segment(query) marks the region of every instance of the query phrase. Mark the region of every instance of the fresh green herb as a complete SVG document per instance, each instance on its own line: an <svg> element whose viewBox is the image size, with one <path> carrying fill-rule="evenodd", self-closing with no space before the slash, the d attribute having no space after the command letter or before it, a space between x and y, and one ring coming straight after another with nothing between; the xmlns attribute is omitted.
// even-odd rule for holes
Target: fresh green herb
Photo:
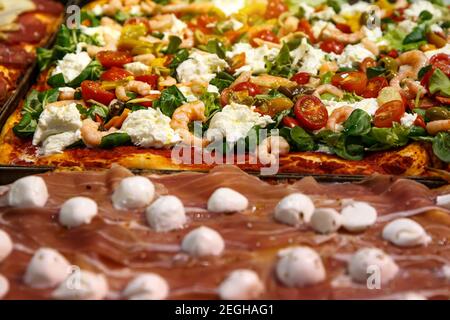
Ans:
<svg viewBox="0 0 450 320"><path fill-rule="evenodd" d="M182 39L176 36L171 35L169 38L169 43L167 48L166 51L167 54L174 54L177 52L179 47L182 42Z"/></svg>
<svg viewBox="0 0 450 320"><path fill-rule="evenodd" d="M277 76L281 76L289 78L293 75L292 63L292 59L290 55L290 51L288 45L284 43L277 57L272 61L266 60L266 64L267 70L269 74Z"/></svg>
<svg viewBox="0 0 450 320"><path fill-rule="evenodd" d="M367 77L370 79L374 77L383 75L386 71L386 70L384 67L380 66L376 66L374 67L368 67L366 71Z"/></svg>
<svg viewBox="0 0 450 320"><path fill-rule="evenodd" d="M123 145L130 144L131 143L131 139L129 135L127 133L123 132L116 132L107 135L103 137L100 144L100 148L108 149Z"/></svg>
<svg viewBox="0 0 450 320"><path fill-rule="evenodd" d="M432 66L433 65L428 65L424 67L419 70L418 75L418 79L421 80L428 71L431 70Z"/></svg>
<svg viewBox="0 0 450 320"><path fill-rule="evenodd" d="M329 71L322 75L320 81L321 79L321 84L326 84L331 83L331 79L333 75L333 73Z"/></svg>
<svg viewBox="0 0 450 320"><path fill-rule="evenodd" d="M432 146L434 154L441 160L447 163L450 163L450 134L447 132L439 132L435 137Z"/></svg>
<svg viewBox="0 0 450 320"><path fill-rule="evenodd" d="M429 82L429 89L430 93L434 94L438 92L442 95L446 97L450 97L450 80L440 69L436 69L432 75Z"/></svg>
<svg viewBox="0 0 450 320"><path fill-rule="evenodd" d="M157 109L158 107L161 111L161 112L167 116L171 117L176 108L177 108L187 101L186 99L180 90L174 85L162 91L159 99L153 102L153 107Z"/></svg>
<svg viewBox="0 0 450 320"><path fill-rule="evenodd" d="M206 45L205 49L210 53L216 54L219 58L224 59L226 58L226 55L224 47L222 43L217 40L210 40Z"/></svg>
<svg viewBox="0 0 450 320"><path fill-rule="evenodd" d="M80 86L84 80L99 80L100 76L103 71L103 66L96 60L92 60L88 65L77 77L70 82L66 83L62 74L60 73L56 74L52 76L48 79L47 83L54 88L66 86L75 88Z"/></svg>
<svg viewBox="0 0 450 320"><path fill-rule="evenodd" d="M80 16L80 22L89 21L89 25L92 27L96 27L100 25L100 21L92 11L90 11L82 10Z"/></svg>
<svg viewBox="0 0 450 320"><path fill-rule="evenodd" d="M189 58L189 53L187 49L181 49L175 54L170 64L169 65L169 69L170 67L173 71L172 74L174 74L176 70L177 67L183 62Z"/></svg>
<svg viewBox="0 0 450 320"><path fill-rule="evenodd" d="M220 92L226 88L228 88L235 80L235 78L231 75L229 73L225 72L222 71L217 73L215 78L210 81L210 84L216 86L219 90Z"/></svg>
<svg viewBox="0 0 450 320"><path fill-rule="evenodd" d="M221 109L220 104L218 100L219 95L217 93L205 92L201 97L200 95L200 99L205 105L205 115L207 119L210 119L215 113Z"/></svg>
<svg viewBox="0 0 450 320"><path fill-rule="evenodd" d="M120 23L124 23L128 18L129 20L130 16L129 14L124 12L120 10L116 12L114 16L114 20L118 21Z"/></svg>
<svg viewBox="0 0 450 320"><path fill-rule="evenodd" d="M424 22L433 18L433 16L429 11L425 10L423 11L419 14L418 21L419 24Z"/></svg>
<svg viewBox="0 0 450 320"><path fill-rule="evenodd" d="M361 136L365 135L370 132L371 128L371 117L368 113L363 110L359 109L355 109L351 114L347 120L343 124L345 134L351 136Z"/></svg>
<svg viewBox="0 0 450 320"><path fill-rule="evenodd" d="M425 32L423 28L419 26L417 26L405 37L402 43L403 45L415 43L423 41L426 41Z"/></svg>
<svg viewBox="0 0 450 320"><path fill-rule="evenodd" d="M354 137L343 135L341 135L338 140L336 145L332 149L337 155L345 159L350 160L362 160L364 156L364 148L360 141L359 137Z"/></svg>
<svg viewBox="0 0 450 320"><path fill-rule="evenodd" d="M32 118L31 114L29 113L25 113L19 123L17 124L13 127L13 131L15 135L21 138L25 138L29 137L33 135L36 129L37 125L37 120Z"/></svg>
<svg viewBox="0 0 450 320"><path fill-rule="evenodd" d="M316 149L317 147L312 136L306 132L303 128L296 126L290 130L290 137L297 151L312 151Z"/></svg>

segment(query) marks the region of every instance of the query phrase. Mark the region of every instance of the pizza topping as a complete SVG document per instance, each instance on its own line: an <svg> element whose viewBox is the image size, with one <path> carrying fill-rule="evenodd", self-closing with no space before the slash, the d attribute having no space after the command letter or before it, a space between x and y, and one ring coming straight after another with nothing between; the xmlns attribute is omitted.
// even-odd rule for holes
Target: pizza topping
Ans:
<svg viewBox="0 0 450 320"><path fill-rule="evenodd" d="M243 211L247 209L249 204L248 200L245 196L234 190L229 188L217 188L211 195L208 200L207 207L209 212L227 213L238 212Z"/></svg>
<svg viewBox="0 0 450 320"><path fill-rule="evenodd" d="M34 59L34 55L28 52L20 46L9 45L9 46L0 43L0 64L3 64L7 66L18 67L24 67L30 64Z"/></svg>
<svg viewBox="0 0 450 320"><path fill-rule="evenodd" d="M304 224L309 223L315 208L314 204L309 197L303 194L299 193L294 193L283 198L277 205L274 212L274 218L278 221L290 225L294 226L298 226Z"/></svg>
<svg viewBox="0 0 450 320"><path fill-rule="evenodd" d="M109 289L107 281L103 274L97 274L89 271L81 270L76 270L66 278L52 293L52 298L59 300L101 300L105 298L108 293Z"/></svg>
<svg viewBox="0 0 450 320"><path fill-rule="evenodd" d="M303 127L310 130L317 130L322 128L326 125L328 118L328 114L327 110L321 100L314 96L310 95L306 95L299 98L296 103L294 107L294 112L297 120L300 124Z"/></svg>
<svg viewBox="0 0 450 320"><path fill-rule="evenodd" d="M115 99L115 94L102 88L99 82L88 80L86 80L81 83L81 94L84 101L94 100L108 106L108 104Z"/></svg>
<svg viewBox="0 0 450 320"><path fill-rule="evenodd" d="M55 68L52 73L52 75L62 74L66 83L70 82L79 76L84 69L89 65L92 60L89 56L87 52L82 51L78 53L69 53L64 56L62 60L58 60Z"/></svg>
<svg viewBox="0 0 450 320"><path fill-rule="evenodd" d="M148 205L153 201L155 194L155 188L152 182L148 179L143 177L137 176L132 177L124 178L114 192L112 196L112 201L115 208L119 210L135 209L142 208Z"/></svg>
<svg viewBox="0 0 450 320"><path fill-rule="evenodd" d="M169 286L166 280L160 276L154 273L145 273L136 277L129 282L126 287L122 293L123 297L130 300L162 300L166 299L169 293Z"/></svg>
<svg viewBox="0 0 450 320"><path fill-rule="evenodd" d="M181 63L176 69L178 77L178 80L182 83L186 83L192 81L200 81L208 83L215 77L215 73L222 71L229 66L226 61L220 58L215 54L208 53L200 51L195 51L190 54L189 58Z"/></svg>
<svg viewBox="0 0 450 320"><path fill-rule="evenodd" d="M405 112L405 109L402 101L395 100L386 103L381 106L376 112L374 116L373 121L375 126L380 128L387 127L387 128L392 127L394 122L400 122L401 119Z"/></svg>
<svg viewBox="0 0 450 320"><path fill-rule="evenodd" d="M324 234L332 233L336 231L340 228L342 222L342 217L335 209L329 208L316 208L313 213L311 217L310 224L311 226L316 232Z"/></svg>
<svg viewBox="0 0 450 320"><path fill-rule="evenodd" d="M46 34L46 30L47 26L33 13L24 13L19 16L17 20L18 30L11 31L5 33L7 38L3 41L8 44L13 44L28 43L33 44L38 43L44 38Z"/></svg>
<svg viewBox="0 0 450 320"><path fill-rule="evenodd" d="M256 299L264 290L264 285L256 272L252 270L244 269L239 269L231 272L227 277L220 285L218 289L219 297L223 300L249 300Z"/></svg>
<svg viewBox="0 0 450 320"><path fill-rule="evenodd" d="M131 73L136 76L142 76L150 72L151 68L145 64L141 62L137 61L139 62L130 62L123 65L123 66L125 69L127 71Z"/></svg>
<svg viewBox="0 0 450 320"><path fill-rule="evenodd" d="M447 194L443 195L437 196L436 200L436 204L445 208L450 209L450 194Z"/></svg>
<svg viewBox="0 0 450 320"><path fill-rule="evenodd" d="M354 202L352 201L342 209L341 213L342 217L342 225L347 231L354 232L360 232L366 229L375 224L377 217L377 213L376 209L369 204L365 202Z"/></svg>
<svg viewBox="0 0 450 320"><path fill-rule="evenodd" d="M220 234L216 231L208 227L202 226L189 232L183 239L181 245L181 249L185 252L191 256L195 257L212 256L218 256L222 254L224 250L225 246L224 240Z"/></svg>
<svg viewBox="0 0 450 320"><path fill-rule="evenodd" d="M41 177L33 176L29 176L17 180L12 184L8 193L8 202L10 206L21 208L28 207L44 207L48 199L48 192L45 181Z"/></svg>
<svg viewBox="0 0 450 320"><path fill-rule="evenodd" d="M2 299L8 294L9 290L9 282L7 278L0 274L0 300Z"/></svg>
<svg viewBox="0 0 450 320"><path fill-rule="evenodd" d="M431 238L427 234L421 225L413 220L405 218L393 220L384 227L382 234L383 238L388 241L398 246L403 247L409 247L421 245L425 245L431 241Z"/></svg>
<svg viewBox="0 0 450 320"><path fill-rule="evenodd" d="M59 222L64 226L70 228L76 227L80 226L84 224L89 224L93 218L97 215L98 208L97 207L97 203L93 200L89 198L85 197L74 197L64 202L60 210L59 217Z"/></svg>
<svg viewBox="0 0 450 320"><path fill-rule="evenodd" d="M32 0L33 2L36 6L36 11L37 11L54 15L59 15L64 10L64 6L60 3L55 1L49 0ZM23 2L23 0L19 1L17 2Z"/></svg>
<svg viewBox="0 0 450 320"><path fill-rule="evenodd" d="M174 196L169 195L167 196L161 196L146 209L146 217L149 224L155 231L160 232L165 232L182 228L186 221L186 217L185 210L183 204L180 199Z"/></svg>
<svg viewBox="0 0 450 320"><path fill-rule="evenodd" d="M133 56L130 54L126 52L120 51L111 51L108 50L104 51L100 51L96 56L99 61L105 68L118 67L122 67L125 65L133 63L133 64L137 64L137 62L133 62Z"/></svg>
<svg viewBox="0 0 450 320"><path fill-rule="evenodd" d="M272 60L279 54L279 49L275 48L270 48L265 44L257 48L253 48L250 44L246 43L236 43L231 50L226 52L226 56L228 59L232 59L237 56L241 55L243 52L245 55L245 64L235 70L235 76L244 72L250 72L253 74L258 74L266 72L266 60Z"/></svg>
<svg viewBox="0 0 450 320"><path fill-rule="evenodd" d="M9 256L13 249L13 244L11 239L9 235L4 231L0 229L0 263L6 259Z"/></svg>

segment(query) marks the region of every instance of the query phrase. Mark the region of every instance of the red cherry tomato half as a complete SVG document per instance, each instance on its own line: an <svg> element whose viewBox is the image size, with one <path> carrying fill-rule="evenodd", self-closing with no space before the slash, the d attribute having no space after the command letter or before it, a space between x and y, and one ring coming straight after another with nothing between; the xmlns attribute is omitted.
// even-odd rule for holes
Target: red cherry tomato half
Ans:
<svg viewBox="0 0 450 320"><path fill-rule="evenodd" d="M388 56L393 58L397 58L399 55L397 50L393 49L387 53Z"/></svg>
<svg viewBox="0 0 450 320"><path fill-rule="evenodd" d="M403 102L398 100L394 100L386 103L381 106L376 112L373 119L374 125L377 127L383 127L387 128L392 127L394 122L400 122L401 117L405 114L405 108Z"/></svg>
<svg viewBox="0 0 450 320"><path fill-rule="evenodd" d="M133 62L133 58L132 55L126 52L116 51L99 51L101 52L97 53L97 58L100 62L105 68L117 67L121 67L125 64Z"/></svg>
<svg viewBox="0 0 450 320"><path fill-rule="evenodd" d="M222 106L223 107L229 104L229 100L233 90L230 88L226 88L221 92L220 101L220 102Z"/></svg>
<svg viewBox="0 0 450 320"><path fill-rule="evenodd" d="M92 99L103 104L107 105L115 98L115 94L106 90L102 89L100 83L94 81L88 80L86 80L81 83L81 93L83 100L87 101Z"/></svg>
<svg viewBox="0 0 450 320"><path fill-rule="evenodd" d="M292 128L296 126L299 126L299 122L294 118L289 116L285 116L282 120L282 124L286 127Z"/></svg>
<svg viewBox="0 0 450 320"><path fill-rule="evenodd" d="M356 71L351 71L345 72L338 73L333 76L331 80L333 85L337 86L347 91L356 93L358 95L362 94L366 88L367 82L367 77L364 72Z"/></svg>
<svg viewBox="0 0 450 320"><path fill-rule="evenodd" d="M308 36L310 41L314 43L316 40L313 33L311 25L307 19L301 19L298 24L297 31L300 31L304 33Z"/></svg>
<svg viewBox="0 0 450 320"><path fill-rule="evenodd" d="M252 97L262 93L262 91L259 86L256 85L250 82L242 82L233 87L233 89L232 90L236 92L241 91L248 91L248 94Z"/></svg>
<svg viewBox="0 0 450 320"><path fill-rule="evenodd" d="M158 85L158 80L159 76L157 75L139 75L141 76L137 76L134 78L138 81L141 81L146 83L150 85L152 89L156 89Z"/></svg>
<svg viewBox="0 0 450 320"><path fill-rule="evenodd" d="M323 128L326 124L328 120L328 112L326 108L319 98L311 95L306 95L299 98L295 104L294 109L294 113L298 122L301 127L311 130L317 130Z"/></svg>
<svg viewBox="0 0 450 320"><path fill-rule="evenodd" d="M253 40L256 39L262 39L262 40L274 43L279 43L279 40L275 33L269 30L262 30L254 35L250 41L250 43L252 46L256 47L260 46Z"/></svg>
<svg viewBox="0 0 450 320"><path fill-rule="evenodd" d="M337 54L341 54L343 51L345 47L346 46L342 43L336 40L330 39L326 39L320 44L320 48L324 51L330 53L332 52Z"/></svg>
<svg viewBox="0 0 450 320"><path fill-rule="evenodd" d="M427 71L423 77L420 82L422 86L426 88L428 92L429 88L429 83L430 79L433 74L435 70L433 66L429 71Z"/></svg>
<svg viewBox="0 0 450 320"><path fill-rule="evenodd" d="M449 77L450 77L450 54L440 53L435 55L430 58L430 63L434 68L438 68L439 69L443 72Z"/></svg>
<svg viewBox="0 0 450 320"><path fill-rule="evenodd" d="M359 68L362 72L366 73L367 69L371 67L375 67L377 64L375 60L373 58L367 57L361 62Z"/></svg>
<svg viewBox="0 0 450 320"><path fill-rule="evenodd" d="M107 70L101 74L100 79L103 81L116 81L124 79L133 75L132 73L124 69L116 67L112 67L112 68Z"/></svg>
<svg viewBox="0 0 450 320"><path fill-rule="evenodd" d="M350 26L346 24L342 23L336 23L336 28L345 33L351 33L352 31Z"/></svg>
<svg viewBox="0 0 450 320"><path fill-rule="evenodd" d="M306 72L300 72L296 74L289 80L294 81L299 85L303 85L309 82L310 76L310 74Z"/></svg>
<svg viewBox="0 0 450 320"><path fill-rule="evenodd" d="M267 19L272 19L277 18L283 13L289 10L287 6L283 0L269 0L267 4L266 10L264 16Z"/></svg>
<svg viewBox="0 0 450 320"><path fill-rule="evenodd" d="M362 97L367 98L376 98L378 95L379 91L383 88L388 86L389 85L387 80L383 77L375 77L370 79L367 83L366 89L364 91L361 95Z"/></svg>
<svg viewBox="0 0 450 320"><path fill-rule="evenodd" d="M415 126L418 126L423 128L426 129L426 124L422 116L418 115L417 116L417 117L414 123Z"/></svg>

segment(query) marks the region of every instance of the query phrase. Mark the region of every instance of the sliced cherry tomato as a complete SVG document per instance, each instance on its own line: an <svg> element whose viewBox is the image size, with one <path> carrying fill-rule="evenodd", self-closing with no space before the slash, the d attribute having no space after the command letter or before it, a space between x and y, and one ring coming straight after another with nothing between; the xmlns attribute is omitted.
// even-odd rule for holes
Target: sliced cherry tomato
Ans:
<svg viewBox="0 0 450 320"><path fill-rule="evenodd" d="M91 99L101 103L107 105L115 98L115 94L101 88L101 84L98 82L93 81L89 80L86 80L81 83L81 90L82 98L86 101L91 100Z"/></svg>
<svg viewBox="0 0 450 320"><path fill-rule="evenodd" d="M434 68L438 68L439 69L443 72L449 77L450 77L450 54L440 53L439 54L433 55L430 59L430 63Z"/></svg>
<svg viewBox="0 0 450 320"><path fill-rule="evenodd" d="M316 40L313 33L311 25L307 19L301 19L298 24L297 30L302 32L306 34L309 38L310 41L314 43Z"/></svg>
<svg viewBox="0 0 450 320"><path fill-rule="evenodd" d="M292 128L296 126L299 126L299 122L294 118L289 116L285 116L282 121L282 124L287 127Z"/></svg>
<svg viewBox="0 0 450 320"><path fill-rule="evenodd" d="M342 43L336 40L330 39L326 39L320 44L320 48L324 51L330 53L332 52L337 54L341 54L343 51L345 47L346 46Z"/></svg>
<svg viewBox="0 0 450 320"><path fill-rule="evenodd" d="M364 91L361 95L362 97L367 98L376 98L378 95L379 91L383 88L388 86L389 85L387 80L383 77L375 77L370 79L367 83L366 89Z"/></svg>
<svg viewBox="0 0 450 320"><path fill-rule="evenodd" d="M381 106L376 112L373 119L374 125L377 127L383 127L387 128L392 127L394 122L400 122L401 117L405 114L405 108L403 102L398 100L394 100L386 103Z"/></svg>
<svg viewBox="0 0 450 320"><path fill-rule="evenodd" d="M356 93L358 95L362 94L366 88L367 82L367 77L364 72L356 71L351 71L345 72L338 73L333 76L331 80L333 85L337 86L347 91Z"/></svg>
<svg viewBox="0 0 450 320"><path fill-rule="evenodd" d="M296 74L289 80L294 81L299 85L303 85L309 82L310 78L310 74L306 72L300 72Z"/></svg>
<svg viewBox="0 0 450 320"><path fill-rule="evenodd" d="M417 115L417 117L414 123L415 126L418 126L423 128L426 129L426 124L422 116L421 115Z"/></svg>
<svg viewBox="0 0 450 320"><path fill-rule="evenodd" d="M136 80L144 82L148 84L153 88L151 89L156 89L158 86L158 80L159 76L157 75L141 75L135 77Z"/></svg>
<svg viewBox="0 0 450 320"><path fill-rule="evenodd" d="M230 97L233 91L231 88L225 88L221 93L220 100L221 104L223 107L229 104Z"/></svg>
<svg viewBox="0 0 450 320"><path fill-rule="evenodd" d="M277 18L283 13L289 10L287 6L283 0L269 0L267 4L266 10L264 16L267 19L272 19Z"/></svg>
<svg viewBox="0 0 450 320"><path fill-rule="evenodd" d="M115 67L121 67L125 64L133 62L133 58L132 55L126 52L116 51L99 51L101 52L97 53L97 58L104 67L108 68Z"/></svg>
<svg viewBox="0 0 450 320"><path fill-rule="evenodd" d="M346 24L342 23L336 23L336 28L343 32L344 33L351 33L352 31L350 26Z"/></svg>
<svg viewBox="0 0 450 320"><path fill-rule="evenodd" d="M328 112L326 108L319 98L312 95L304 95L298 99L294 107L294 113L298 122L301 127L311 130L317 130L323 128L326 124L328 120Z"/></svg>
<svg viewBox="0 0 450 320"><path fill-rule="evenodd" d="M389 57L393 58L397 58L399 55L398 51L394 49L390 50L387 54Z"/></svg>
<svg viewBox="0 0 450 320"><path fill-rule="evenodd" d="M116 67L112 67L112 68L107 70L101 74L100 79L103 81L116 81L121 80L128 77L133 76L133 74L125 69Z"/></svg>
<svg viewBox="0 0 450 320"><path fill-rule="evenodd" d="M435 70L433 66L429 71L426 72L420 82L423 87L425 87L429 92L429 83L430 79L433 74Z"/></svg>
<svg viewBox="0 0 450 320"><path fill-rule="evenodd" d="M259 45L253 40L256 39L261 39L265 41L276 43L279 43L279 40L275 33L269 30L262 30L254 35L250 41L250 44L254 47L258 47Z"/></svg>
<svg viewBox="0 0 450 320"><path fill-rule="evenodd" d="M255 96L262 93L263 92L260 87L250 82L242 82L233 87L232 91L248 91L248 94L251 96Z"/></svg>
<svg viewBox="0 0 450 320"><path fill-rule="evenodd" d="M374 67L378 64L376 62L373 58L367 57L360 63L360 67L359 65L361 71L366 73L367 69L367 68Z"/></svg>

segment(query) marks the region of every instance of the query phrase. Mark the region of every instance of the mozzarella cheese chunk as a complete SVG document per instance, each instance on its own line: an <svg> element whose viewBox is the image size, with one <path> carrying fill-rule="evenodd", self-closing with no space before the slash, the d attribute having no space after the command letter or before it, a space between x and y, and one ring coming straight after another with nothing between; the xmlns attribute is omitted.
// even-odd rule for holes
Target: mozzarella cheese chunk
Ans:
<svg viewBox="0 0 450 320"><path fill-rule="evenodd" d="M13 244L11 239L9 235L4 231L0 229L0 263L6 259L9 256L13 249Z"/></svg>
<svg viewBox="0 0 450 320"><path fill-rule="evenodd" d="M92 60L89 56L87 52L83 51L76 53L68 53L64 56L62 60L57 61L56 66L52 73L54 75L61 73L63 76L66 83L70 82L80 75L83 70L87 67Z"/></svg>
<svg viewBox="0 0 450 320"><path fill-rule="evenodd" d="M181 20L177 18L175 14L171 14L169 15L170 19L170 23L164 24L164 28L161 30L157 30L159 31L163 31L164 35L164 36L163 40L168 41L170 36L171 35L175 35L181 37L179 38L183 38L183 34L188 28L187 24L185 23ZM171 27L167 29L166 25Z"/></svg>
<svg viewBox="0 0 450 320"><path fill-rule="evenodd" d="M431 2L424 0L420 0L418 1L414 1L404 12L405 16L412 19L417 20L421 12L426 11L427 11L432 14L434 20L435 19L440 19L442 16L442 11L435 7Z"/></svg>
<svg viewBox="0 0 450 320"><path fill-rule="evenodd" d="M206 135L210 141L226 139L226 142L232 144L236 142L240 139L245 138L251 129L255 126L259 126L264 129L269 124L274 122L270 116L266 115L262 115L254 111L254 107L248 107L248 106L232 102L231 104L224 107L221 111L216 113L212 118L208 129Z"/></svg>
<svg viewBox="0 0 450 320"><path fill-rule="evenodd" d="M42 289L55 287L65 280L70 273L71 270L69 262L60 253L53 249L47 248L42 248L35 252L28 266L24 277L24 281L29 287Z"/></svg>
<svg viewBox="0 0 450 320"><path fill-rule="evenodd" d="M243 72L248 71L252 72L252 74L258 74L266 72L266 60L271 60L275 59L279 52L279 49L275 48L270 48L265 44L254 49L250 44L246 43L235 43L231 50L226 53L227 58L231 59L237 55L245 52L245 65L240 68L236 69L235 76Z"/></svg>
<svg viewBox="0 0 450 320"><path fill-rule="evenodd" d="M121 128L121 131L126 132L130 137L133 143L138 146L148 148L152 147L157 148L170 147L182 140L180 136L174 131L170 125L171 119L165 115L158 109L147 108L149 109L139 110L135 111L128 115Z"/></svg>
<svg viewBox="0 0 450 320"><path fill-rule="evenodd" d="M0 300L4 298L9 291L9 282L7 278L0 274Z"/></svg>
<svg viewBox="0 0 450 320"><path fill-rule="evenodd" d="M119 41L121 35L121 31L115 28L114 28L107 26L87 27L82 25L81 28L81 32L87 35L92 37L98 41L100 46L104 46L107 44L105 38L109 38L112 43L109 43L111 46Z"/></svg>
<svg viewBox="0 0 450 320"><path fill-rule="evenodd" d="M446 207L444 208L450 209L450 194L445 194L447 195L443 195L437 196L436 200L436 204L439 206Z"/></svg>
<svg viewBox="0 0 450 320"><path fill-rule="evenodd" d="M124 69L132 73L134 74L132 75L138 76L146 74L150 72L151 71L150 67L143 63L138 61L139 62L134 62L128 63L124 65Z"/></svg>
<svg viewBox="0 0 450 320"><path fill-rule="evenodd" d="M47 187L45 181L41 177L33 176L28 176L17 180L12 184L10 189L8 193L8 202L10 206L22 208L27 207L44 207L48 199L48 192Z"/></svg>
<svg viewBox="0 0 450 320"><path fill-rule="evenodd" d="M59 217L59 222L64 226L69 228L76 227L80 226L84 224L89 224L93 218L97 215L98 210L97 203L93 200L89 198L85 197L74 197L64 202L60 210Z"/></svg>
<svg viewBox="0 0 450 320"><path fill-rule="evenodd" d="M186 86L178 86L178 88L182 94L183 94L187 101L187 102L191 102L199 100L196 95L195 95L190 87Z"/></svg>
<svg viewBox="0 0 450 320"><path fill-rule="evenodd" d="M341 9L340 14L346 17L351 17L359 13L366 12L371 9L371 4L368 3L363 1L359 1L357 2L352 4L346 3L341 4Z"/></svg>
<svg viewBox="0 0 450 320"><path fill-rule="evenodd" d="M349 260L348 267L349 274L354 282L365 283L370 275L375 272L379 272L380 279L379 279L382 284L386 284L394 278L400 269L391 257L381 250L376 248L365 248L357 251Z"/></svg>
<svg viewBox="0 0 450 320"><path fill-rule="evenodd" d="M81 134L80 130L76 130L78 131L73 131L65 132L49 136L42 144L42 146L39 150L39 155L49 155L53 154L62 153L65 148L75 143L81 139Z"/></svg>
<svg viewBox="0 0 450 320"><path fill-rule="evenodd" d="M326 59L327 53L318 48L313 47L307 42L306 38L303 38L299 47L289 53L293 59L292 66L300 65L299 71L306 72L312 74L317 74L322 64L326 62L325 57Z"/></svg>
<svg viewBox="0 0 450 320"><path fill-rule="evenodd" d="M384 239L398 246L403 247L410 247L422 245L425 245L431 241L431 237L425 231L422 226L413 220L406 218L401 218L392 221L385 226L382 233L383 239Z"/></svg>
<svg viewBox="0 0 450 320"><path fill-rule="evenodd" d="M160 276L156 274L152 273L146 273L138 276L129 282L122 294L123 297L130 300L162 300L166 299L169 294L169 286L166 280Z"/></svg>
<svg viewBox="0 0 450 320"><path fill-rule="evenodd" d="M343 106L349 106L355 109L361 109L367 112L368 114L373 116L377 110L379 106L376 98L371 98L367 99L364 99L360 101L354 102L356 103L351 103L344 101L336 102L338 101L328 100L322 100L322 101L326 107L329 114L330 114L336 109Z"/></svg>
<svg viewBox="0 0 450 320"><path fill-rule="evenodd" d="M407 19L405 19L397 24L397 29L406 34L407 34L411 33L413 29L417 26L417 23Z"/></svg>
<svg viewBox="0 0 450 320"><path fill-rule="evenodd" d="M221 59L215 54L205 52L196 50L190 54L189 58L181 63L176 69L179 82L183 83L187 83L193 81L199 81L209 83L216 76L215 73L222 71L229 66L225 60Z"/></svg>
<svg viewBox="0 0 450 320"><path fill-rule="evenodd" d="M182 228L186 221L186 217L185 210L183 204L180 199L174 196L169 195L167 196L162 196L159 198L146 209L146 217L149 224L155 231L160 232L164 232L178 229Z"/></svg>
<svg viewBox="0 0 450 320"><path fill-rule="evenodd" d="M212 0L213 4L218 8L227 16L229 16L240 11L245 5L245 0Z"/></svg>
<svg viewBox="0 0 450 320"><path fill-rule="evenodd" d="M103 274L98 274L82 270L74 272L63 281L59 286L59 287L52 292L52 298L59 300L100 300L105 298L109 290L107 280Z"/></svg>
<svg viewBox="0 0 450 320"><path fill-rule="evenodd" d="M418 115L415 113L413 114L405 112L405 113L400 120L400 122L403 126L408 127L409 127L413 126L415 121L416 121Z"/></svg>
<svg viewBox="0 0 450 320"><path fill-rule="evenodd" d="M224 250L225 246L224 240L220 234L216 231L208 227L202 226L191 231L183 238L181 246L182 251L183 251L194 257L211 256L217 256L221 255Z"/></svg>
<svg viewBox="0 0 450 320"><path fill-rule="evenodd" d="M139 176L135 176L129 177L123 179L113 194L112 197L113 206L118 210L135 209L144 207L148 205L153 201L155 194L155 188L152 182L147 178Z"/></svg>
<svg viewBox="0 0 450 320"><path fill-rule="evenodd" d="M310 220L315 208L314 204L311 199L307 196L303 194L299 193L295 193L289 195L285 197L279 202L275 208L274 213L274 218L278 221L288 225L297 226L310 222Z"/></svg>
<svg viewBox="0 0 450 320"><path fill-rule="evenodd" d="M238 269L231 272L228 276L220 285L218 289L219 297L223 300L247 300L256 299L264 290L264 285L255 271L246 269Z"/></svg>
<svg viewBox="0 0 450 320"><path fill-rule="evenodd" d="M280 258L276 266L276 275L283 285L290 287L297 287L299 288L316 284L325 280L326 274L321 258L314 250L308 247L295 247L282 250L278 254Z"/></svg>
<svg viewBox="0 0 450 320"><path fill-rule="evenodd" d="M322 32L330 23L325 21L319 20L312 24L312 32L315 38L319 38ZM295 53L294 59L297 59L298 62L301 58L301 52L297 53ZM292 55L295 50L290 54Z"/></svg>
<svg viewBox="0 0 450 320"><path fill-rule="evenodd" d="M336 13L332 7L326 7L326 8L317 12L313 9L312 15L310 15L314 18L317 18L323 20L331 20L336 14Z"/></svg>
<svg viewBox="0 0 450 320"><path fill-rule="evenodd" d="M207 203L207 207L208 211L213 212L222 212L226 213L237 212L246 210L249 204L248 200L245 196L238 192L229 188L217 188L212 194L209 198Z"/></svg>
<svg viewBox="0 0 450 320"><path fill-rule="evenodd" d="M364 60L366 58L375 58L375 57L372 52L368 50L361 44L357 44L353 45L347 45L341 55L337 56L337 62L339 66L352 67L353 62L360 62Z"/></svg>
<svg viewBox="0 0 450 320"><path fill-rule="evenodd" d="M427 51L424 52L428 59L429 57L429 59L433 56L440 53L444 53L450 55L450 44L448 43L443 47L435 50L431 50Z"/></svg>
<svg viewBox="0 0 450 320"><path fill-rule="evenodd" d="M351 202L343 208L341 212L342 218L342 225L347 231L354 232L359 232L364 230L375 224L377 217L377 213L376 209L369 204L364 202Z"/></svg>
<svg viewBox="0 0 450 320"><path fill-rule="evenodd" d="M310 224L311 226L316 232L324 234L332 233L336 231L340 228L341 224L342 217L335 209L329 208L318 208L314 210L314 211L311 217Z"/></svg>

